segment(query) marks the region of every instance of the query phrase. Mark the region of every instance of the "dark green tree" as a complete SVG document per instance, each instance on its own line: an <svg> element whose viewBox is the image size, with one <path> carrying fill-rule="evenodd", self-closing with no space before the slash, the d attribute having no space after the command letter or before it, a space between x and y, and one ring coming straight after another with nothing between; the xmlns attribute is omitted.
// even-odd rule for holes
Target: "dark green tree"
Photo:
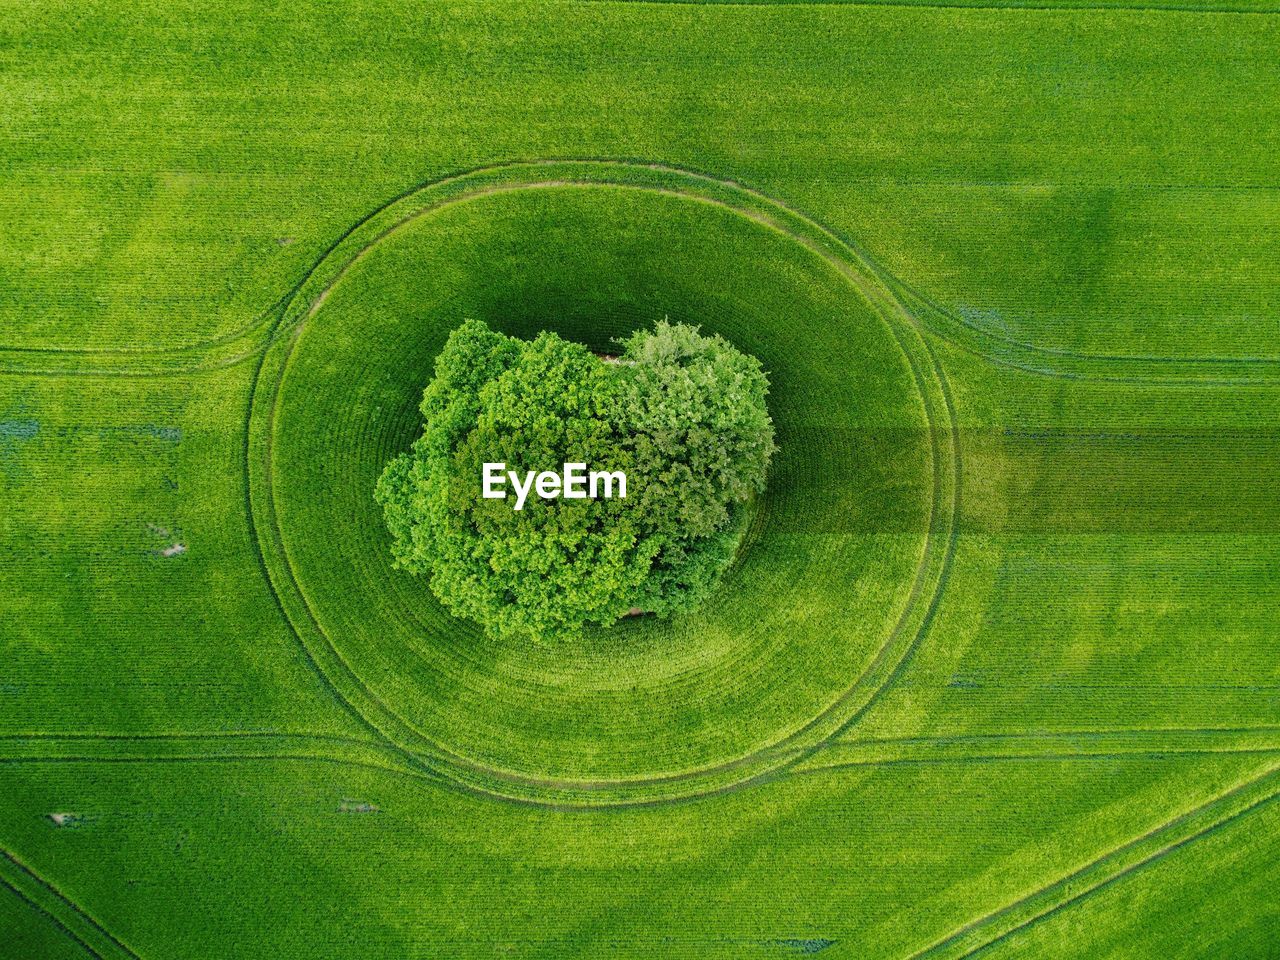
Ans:
<svg viewBox="0 0 1280 960"><path fill-rule="evenodd" d="M385 514L396 566L428 576L432 591L453 613L479 621L489 633L554 639L593 624L610 624L635 607L661 616L693 608L711 592L734 556L745 526L747 502L763 488L774 435L764 402L768 383L759 363L717 336L706 337L690 326L662 322L626 339L616 363L606 363L585 348L545 332L530 342L508 337L470 320L451 334L423 397L424 432L409 452L390 461L375 492ZM581 462L593 470L623 471L628 479L626 499L530 499L516 512L510 500L482 498L482 469L485 462L505 462L511 470L558 470L563 463Z"/></svg>

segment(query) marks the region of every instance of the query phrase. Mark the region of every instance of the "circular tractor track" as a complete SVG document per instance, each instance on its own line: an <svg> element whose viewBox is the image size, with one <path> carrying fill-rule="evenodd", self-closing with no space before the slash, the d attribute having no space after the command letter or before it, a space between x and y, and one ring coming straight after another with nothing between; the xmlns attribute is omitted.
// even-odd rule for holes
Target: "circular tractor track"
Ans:
<svg viewBox="0 0 1280 960"><path fill-rule="evenodd" d="M932 621L950 569L958 508L959 454L949 391L942 369L909 312L873 264L822 226L764 195L731 182L658 165L597 161L546 161L487 167L420 187L360 222L307 274L283 310L260 363L253 392L247 447L251 517L268 579L289 622L320 673L343 701L388 743L419 764L474 792L509 800L571 808L652 805L718 793L777 776L853 725L892 681ZM464 203L534 191L580 190L593 188L671 198L730 216L803 248L807 257L836 272L849 297L871 311L911 376L928 441L927 520L921 533L918 559L896 621L868 648L864 667L830 694L819 709L744 750L693 766L585 776L521 769L477 755L411 720L337 643L299 566L280 512L277 446L282 431L281 394L303 334L344 282L387 241L426 219ZM334 425L335 442L369 444L391 427L367 423ZM414 623L423 643L430 644L435 622ZM696 674L680 681L696 688Z"/></svg>

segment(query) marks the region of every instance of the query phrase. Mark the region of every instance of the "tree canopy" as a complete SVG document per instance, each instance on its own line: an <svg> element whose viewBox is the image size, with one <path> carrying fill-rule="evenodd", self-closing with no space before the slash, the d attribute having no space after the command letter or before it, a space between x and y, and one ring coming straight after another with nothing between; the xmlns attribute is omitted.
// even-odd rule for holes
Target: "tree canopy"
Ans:
<svg viewBox="0 0 1280 960"><path fill-rule="evenodd" d="M507 336L470 320L450 334L421 403L425 429L410 451L389 462L375 489L389 528L395 565L428 577L432 591L454 614L474 619L492 634L552 639L577 632L589 624L610 624L634 608L664 616L693 608L712 591L734 556L746 524L745 504L764 488L767 465L774 449L772 424L766 409L767 378L759 362L717 336L665 320L620 342L618 362L607 363L584 347L545 331L530 342ZM565 463L586 463L591 470L624 471L627 480L626 498L546 499L531 496L518 512L509 500L482 497L482 465L500 461L513 470L557 470Z"/></svg>

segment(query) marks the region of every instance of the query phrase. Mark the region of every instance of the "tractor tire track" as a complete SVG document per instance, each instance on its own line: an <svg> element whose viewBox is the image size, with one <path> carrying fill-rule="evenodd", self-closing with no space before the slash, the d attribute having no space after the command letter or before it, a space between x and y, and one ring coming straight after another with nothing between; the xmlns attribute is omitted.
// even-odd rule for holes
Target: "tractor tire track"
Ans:
<svg viewBox="0 0 1280 960"><path fill-rule="evenodd" d="M1223 753L1259 754L1280 753L1280 726L1239 727L1143 728L1086 731L1022 732L872 739L833 739L811 753L795 772L807 774L858 766L916 763L959 763L992 760L1051 760L1100 758L1117 759L1156 759L1167 756L1200 755Z"/></svg>
<svg viewBox="0 0 1280 960"><path fill-rule="evenodd" d="M977 955L1147 866L1165 858L1197 840L1218 831L1280 797L1280 766L1273 766L1265 772L1239 784L1208 801L1099 856L1074 871L1006 905L975 918L942 939L910 955L909 960L956 960Z"/></svg>
<svg viewBox="0 0 1280 960"><path fill-rule="evenodd" d="M154 734L51 733L47 734L7 734L0 737L0 764L71 763L236 762L250 760L313 761L357 766L426 779L430 778L426 772L405 760L400 750L386 748L378 742L323 734L224 733L214 734Z"/></svg>
<svg viewBox="0 0 1280 960"><path fill-rule="evenodd" d="M711 767L641 778L589 781L534 777L477 763L450 751L407 723L367 686L336 648L313 613L289 556L275 508L271 478L271 451L275 428L275 407L287 368L292 348L307 321L319 311L332 290L378 243L442 205L429 202L412 208L381 229L332 269L327 279L312 296L302 298L299 308L287 307L274 338L278 343L282 330L291 329L286 352L269 381L261 455L266 477L262 485L261 498L272 553L282 561L290 592L300 599L305 610L304 629L319 636L324 657L330 659L345 684L354 684L355 695L367 705L356 710L369 722L368 707L372 706L382 719L374 723L392 743L404 744L406 732L431 755L465 774L466 784L486 794L511 797L511 787L540 791L601 794L611 791L670 786L716 775L731 774L769 756L769 752L808 734L837 711L845 709L856 694L866 691L872 698L892 676L915 644L896 645L911 613L920 601L934 540L940 530L946 530L948 540L939 577L932 590L935 601L945 583L955 545L957 499L952 498L952 509L944 521L939 518L943 496L942 463L958 464L958 451L946 462L941 451L941 436L956 442L949 391L944 389L946 428L938 423L938 413L929 401L929 380L923 375L897 321L915 329L889 291L864 276L810 238L799 235L768 214L716 197L672 189L668 183L636 183L621 176L585 179L567 174L511 184L487 183L450 202L515 190L591 186L645 190L710 204L787 236L832 266L869 304L889 329L912 368L921 393L923 410L934 447L935 476L930 528L922 553L922 562L901 620L877 655L870 670L817 717L779 741L736 759ZM601 167L616 174L621 165L579 164L560 164L573 170ZM666 168L647 165L641 169L664 177L683 174ZM888 677L876 679L868 692L864 679L879 670L888 670ZM585 805L631 805L630 801L602 799ZM943 375L935 355L929 352L932 375ZM295 622L295 630L304 646L310 646ZM756 781L750 777L729 785L735 787ZM644 797L635 801L647 805L658 798ZM388 724L399 732L389 735L385 729ZM708 181L723 191L723 182ZM284 599L277 594L282 609L287 609ZM273 579L267 563L268 580ZM261 367L258 385L262 386Z"/></svg>
<svg viewBox="0 0 1280 960"><path fill-rule="evenodd" d="M101 960L140 960L138 954L49 881L42 877L10 850L0 848L0 883L45 916L58 928L92 956Z"/></svg>
<svg viewBox="0 0 1280 960"><path fill-rule="evenodd" d="M245 324L222 335L187 344L139 348L45 348L25 346L0 347L0 355L79 359L90 355L101 359L155 356L198 356L203 352L247 341L248 346L221 359L146 368L109 367L85 368L77 366L36 368L22 364L0 364L0 375L132 377L139 378L206 372L238 364L269 348L279 330L278 319L308 283L315 271L362 227L418 193L524 167L578 164L599 168L642 168L677 178L694 178L703 183L740 192L780 211L843 248L846 256L892 289L902 299L914 302L931 320L908 308L907 314L922 329L982 359L1037 375L1129 384L1220 387L1280 383L1280 357L1187 357L1099 354L1044 347L1011 338L963 319L895 276L862 245L806 215L796 207L742 183L689 168L614 158L572 158L511 161L478 167L411 186L351 224L330 243L280 298ZM1263 371L1261 376L1222 377L1213 372L1234 369ZM1135 371L1127 374L1110 370L1114 365ZM601 181L583 181L574 185L602 185Z"/></svg>

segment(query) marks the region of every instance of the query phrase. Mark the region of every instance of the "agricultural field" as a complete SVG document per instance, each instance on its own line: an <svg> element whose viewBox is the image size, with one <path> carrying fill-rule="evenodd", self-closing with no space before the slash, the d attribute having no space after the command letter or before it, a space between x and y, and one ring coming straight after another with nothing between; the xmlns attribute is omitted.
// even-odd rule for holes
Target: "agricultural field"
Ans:
<svg viewBox="0 0 1280 960"><path fill-rule="evenodd" d="M1247 0L427 3L2 2L0 45L0 959L409 958L1272 958L1280 956L1280 39L1280 5ZM523 338L547 329L597 350L665 316L718 334L764 363L777 447L738 560L703 607L669 620L639 617L551 645L492 638L447 612L420 579L394 568L374 483L421 431L421 392L449 332L470 318Z"/></svg>

